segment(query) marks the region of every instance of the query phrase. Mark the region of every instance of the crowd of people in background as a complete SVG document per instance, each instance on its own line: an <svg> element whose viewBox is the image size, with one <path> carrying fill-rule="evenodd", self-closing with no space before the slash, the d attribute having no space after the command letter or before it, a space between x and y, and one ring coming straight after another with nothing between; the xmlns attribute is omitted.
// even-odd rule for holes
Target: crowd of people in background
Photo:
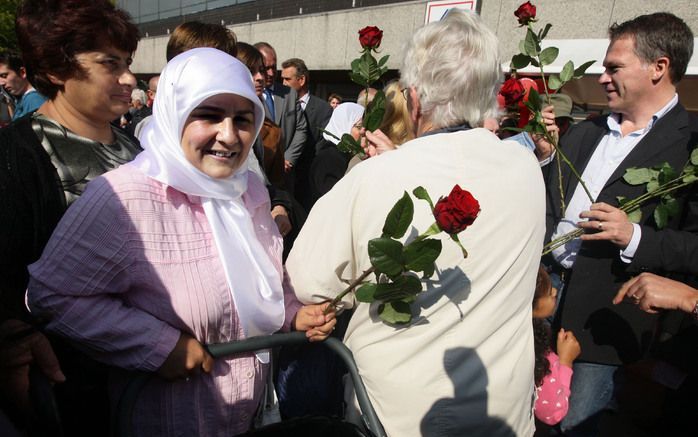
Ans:
<svg viewBox="0 0 698 437"><path fill-rule="evenodd" d="M659 200L643 204L640 222L632 222L617 199L638 197L646 188L624 182L625 169L668 164L680 170L698 145L698 120L680 104L677 89L693 52L693 32L681 19L669 13L645 14L609 28L610 41L599 82L607 96L608 113L584 119L573 116L574 102L564 91L553 94L541 117L586 185L581 184L545 136L516 131L518 119L497 101L502 79L497 37L477 15L455 10L408 36L399 79L384 84L385 114L378 129L366 130L362 119L377 90L369 87L352 96L313 96L310 69L302 58L281 58L268 42L242 42L223 25L187 21L169 35L164 71L138 83L129 66L139 40L137 26L108 0L23 0L15 21L20 50L0 53L1 121L0 142L0 432L4 435L109 435L113 409L134 370L159 374L141 393L132 421L136 435L236 436L260 426L265 409L264 388L275 387L282 419L326 414L359 423L355 396L342 382L346 370L332 355L310 345L213 360L205 345L292 330L304 331L311 342L336 336L350 348L387 436L536 436L687 435L698 400L698 266L698 201L694 184L673 195L678 213L660 227L653 214ZM446 195L456 183L474 194L482 207L476 223L459 238L471 256L447 243L413 305L419 319L405 327L380 322L373 306L346 295L337 309L326 304L371 265L366 243L384 232L385 216L401 194L422 185L434 196ZM40 381L50 382L61 422L41 414L33 396ZM540 258L543 244L578 227L586 233ZM435 221L430 209L414 207L414 229L427 229ZM336 147L344 134L361 143L364 155L353 155Z"/></svg>

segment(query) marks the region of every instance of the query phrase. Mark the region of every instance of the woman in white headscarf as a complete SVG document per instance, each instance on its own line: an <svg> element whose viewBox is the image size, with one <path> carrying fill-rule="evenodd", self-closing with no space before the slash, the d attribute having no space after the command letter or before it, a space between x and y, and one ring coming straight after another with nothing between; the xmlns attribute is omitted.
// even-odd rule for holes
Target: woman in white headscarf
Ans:
<svg viewBox="0 0 698 437"><path fill-rule="evenodd" d="M62 219L39 261L31 266L28 303L32 312L48 321L47 329L68 338L96 359L122 369L155 371L167 380L157 379L145 388L135 409L134 424L138 435L230 436L248 430L259 400L267 369L268 353L262 352L213 361L201 344L218 343L290 329L306 330L311 339L324 339L335 323L332 315L322 316L323 305L302 307L282 285L284 275L281 260L282 240L269 214L269 199L262 180L247 168L247 156L264 119L263 108L255 93L248 69L236 59L216 49L204 48L189 50L171 60L162 72L152 120L141 134L144 151L132 162L95 180ZM127 379L115 371L113 389L116 396Z"/></svg>
<svg viewBox="0 0 698 437"><path fill-rule="evenodd" d="M351 156L338 150L337 145L344 134L348 134L358 141L360 136L362 118L365 108L359 104L348 102L339 105L335 108L323 134L323 139L317 145L318 152L310 168L310 187L312 191L312 204L329 191L344 175L351 157Z"/></svg>

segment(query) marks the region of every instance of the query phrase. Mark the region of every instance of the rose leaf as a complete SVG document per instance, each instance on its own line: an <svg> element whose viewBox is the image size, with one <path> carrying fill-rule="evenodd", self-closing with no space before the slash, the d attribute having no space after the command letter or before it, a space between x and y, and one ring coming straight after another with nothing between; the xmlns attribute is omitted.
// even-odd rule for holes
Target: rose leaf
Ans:
<svg viewBox="0 0 698 437"><path fill-rule="evenodd" d="M627 183L631 185L635 185L644 184L648 182L652 179L652 173L650 169L646 168L641 168L634 167L626 169L623 178Z"/></svg>
<svg viewBox="0 0 698 437"><path fill-rule="evenodd" d="M660 184L664 184L675 179L678 176L676 172L670 164L666 162L664 162L659 169L658 179Z"/></svg>
<svg viewBox="0 0 698 437"><path fill-rule="evenodd" d="M376 291L374 296L376 300L388 301L401 300L417 294L422 291L422 285L417 277L401 275L396 278L394 282L385 283L381 283L377 285Z"/></svg>
<svg viewBox="0 0 698 437"><path fill-rule="evenodd" d="M403 246L401 242L388 238L376 238L368 241L368 252L371 263L377 271L384 273L391 278L397 277L403 270L402 254Z"/></svg>
<svg viewBox="0 0 698 437"><path fill-rule="evenodd" d="M395 301L382 304L378 307L378 314L381 319L388 323L395 324L405 324L410 322L412 318L411 309L408 303L400 301Z"/></svg>
<svg viewBox="0 0 698 437"><path fill-rule="evenodd" d="M380 125L382 123L385 111L385 95L382 90L378 90L375 95L373 99L369 105L367 111L368 115L367 116L364 123L364 127L369 131L373 131L377 129Z"/></svg>
<svg viewBox="0 0 698 437"><path fill-rule="evenodd" d="M366 283L356 290L355 295L356 299L361 302L370 303L375 301L375 295L377 287L377 284L373 283Z"/></svg>
<svg viewBox="0 0 698 437"><path fill-rule="evenodd" d="M660 185L657 179L652 179L647 183L646 188L648 193L651 192L656 191L658 188L659 190Z"/></svg>
<svg viewBox="0 0 698 437"><path fill-rule="evenodd" d="M348 134L344 134L341 139L337 146L340 151L354 155L358 155L362 157L364 154L363 148L361 146L352 136Z"/></svg>
<svg viewBox="0 0 698 437"><path fill-rule="evenodd" d="M434 263L440 254L442 249L442 245L441 240L429 239L419 241L415 241L407 245L404 250L403 254L406 269L414 271L428 271L429 269L433 270Z"/></svg>
<svg viewBox="0 0 698 437"><path fill-rule="evenodd" d="M536 36L531 29L528 29L524 42L524 53L531 57L535 57L539 55L540 51L539 45L537 41L537 37Z"/></svg>
<svg viewBox="0 0 698 437"><path fill-rule="evenodd" d="M353 71L349 73L351 81L363 87L365 87L369 85L366 79L359 73Z"/></svg>
<svg viewBox="0 0 698 437"><path fill-rule="evenodd" d="M551 75L548 81L548 85L550 89L557 90L562 87L563 83L557 75Z"/></svg>
<svg viewBox="0 0 698 437"><path fill-rule="evenodd" d="M532 112L538 112L541 110L542 104L542 99L540 95L536 89L532 87L529 91L529 96L528 101L532 106Z"/></svg>
<svg viewBox="0 0 698 437"><path fill-rule="evenodd" d="M593 61L588 61L584 63L580 66L574 70L573 78L575 79L579 79L583 77L584 76L587 69L597 61L591 60Z"/></svg>
<svg viewBox="0 0 698 437"><path fill-rule="evenodd" d="M693 173L688 173L683 176L682 181L684 183L692 183L698 180L698 175L697 175Z"/></svg>
<svg viewBox="0 0 698 437"><path fill-rule="evenodd" d="M696 165L698 165L698 148L696 148L691 152L690 159L691 164Z"/></svg>
<svg viewBox="0 0 698 437"><path fill-rule="evenodd" d="M662 198L662 203L666 209L667 213L669 217L674 217L678 216L681 210L681 206L679 202L671 195L667 195Z"/></svg>
<svg viewBox="0 0 698 437"><path fill-rule="evenodd" d="M564 83L568 82L573 78L574 72L574 66L572 62L573 61L568 61L563 67L560 73L560 80Z"/></svg>
<svg viewBox="0 0 698 437"><path fill-rule="evenodd" d="M409 227L413 219L414 211L414 205L406 190L403 195L395 204L388 214L385 221L382 231L382 237L389 237L397 239L402 237Z"/></svg>
<svg viewBox="0 0 698 437"><path fill-rule="evenodd" d="M549 47L541 51L539 58L540 64L543 66L552 64L558 56L560 50L556 47Z"/></svg>
<svg viewBox="0 0 698 437"><path fill-rule="evenodd" d="M657 225L658 229L662 229L666 226L668 219L669 214L667 209L664 205L660 203L655 209L653 214L655 222Z"/></svg>
<svg viewBox="0 0 698 437"><path fill-rule="evenodd" d="M424 187L420 186L417 186L413 191L413 193L417 199L425 200L430 206L432 210L434 209L434 205L427 191Z"/></svg>
<svg viewBox="0 0 698 437"><path fill-rule="evenodd" d="M522 69L529 65L531 61L530 57L524 54L520 53L521 54L514 55L512 58L511 63L511 67L515 69Z"/></svg>
<svg viewBox="0 0 698 437"><path fill-rule="evenodd" d="M539 33L538 37L539 41L542 41L547 35L553 24L547 23L544 28Z"/></svg>
<svg viewBox="0 0 698 437"><path fill-rule="evenodd" d="M633 223L638 223L641 221L642 217L642 211L638 208L635 209L627 213L628 220Z"/></svg>

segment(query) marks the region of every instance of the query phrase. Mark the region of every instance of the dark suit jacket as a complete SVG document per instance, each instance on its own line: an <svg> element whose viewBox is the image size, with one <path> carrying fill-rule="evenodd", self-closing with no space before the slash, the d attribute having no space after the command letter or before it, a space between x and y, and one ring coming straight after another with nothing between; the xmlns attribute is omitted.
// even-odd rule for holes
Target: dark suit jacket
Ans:
<svg viewBox="0 0 698 437"><path fill-rule="evenodd" d="M635 305L623 303L614 307L611 301L622 284L631 277L643 271L662 272L681 270L687 265L686 260L698 254L698 196L694 188L676 195L683 207L682 215L671 220L666 229L658 230L651 215L658 202L654 200L642 206L642 238L632 262L627 264L620 260L618 247L609 242L583 242L568 278L557 321L562 328L573 330L580 342L582 350L581 360L614 365L636 361L644 356L653 340L656 317L642 312ZM611 176L596 200L618 206L617 196L624 196L631 199L645 193L645 186L630 186L622 178L626 169L632 167L651 167L667 162L678 171L682 170L698 140L698 120L692 116L679 104L657 122L652 129L636 146ZM608 130L605 116L573 127L563 139L563 150L579 172L583 172L594 150ZM546 170L547 200L547 241L560 219L560 204L557 166L552 162ZM568 203L578 183L566 165L562 164L565 198Z"/></svg>
<svg viewBox="0 0 698 437"><path fill-rule="evenodd" d="M315 147L322 138L322 131L328 124L332 114L332 108L326 101L311 94L304 112L306 116L308 124L308 147L312 146Z"/></svg>

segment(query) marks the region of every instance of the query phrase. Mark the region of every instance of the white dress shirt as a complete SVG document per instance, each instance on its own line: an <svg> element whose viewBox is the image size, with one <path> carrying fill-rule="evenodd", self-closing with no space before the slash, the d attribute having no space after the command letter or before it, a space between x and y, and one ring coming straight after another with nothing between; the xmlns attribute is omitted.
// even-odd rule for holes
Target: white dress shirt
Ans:
<svg viewBox="0 0 698 437"><path fill-rule="evenodd" d="M310 95L309 93L305 93L303 96L298 98L298 102L300 103L301 107L302 110L305 111L306 107L310 97Z"/></svg>
<svg viewBox="0 0 698 437"><path fill-rule="evenodd" d="M595 201L610 177L627 156L634 148L647 134L661 117L671 110L678 102L677 94L661 109L653 115L646 127L635 131L623 136L620 126L621 115L614 113L608 116L607 121L609 132L603 137L593 153L582 175L582 179L585 183ZM582 186L578 183L565 212L564 218L559 222L552 237L554 239L575 230L580 219L580 213L589 210L592 203L589 199ZM571 268L575 261L577 254L582 243L581 239L575 239L552 251L554 258L562 267ZM620 251L620 258L627 263L631 262L641 238L641 229L639 225L633 223L633 234L630 242L626 248Z"/></svg>

